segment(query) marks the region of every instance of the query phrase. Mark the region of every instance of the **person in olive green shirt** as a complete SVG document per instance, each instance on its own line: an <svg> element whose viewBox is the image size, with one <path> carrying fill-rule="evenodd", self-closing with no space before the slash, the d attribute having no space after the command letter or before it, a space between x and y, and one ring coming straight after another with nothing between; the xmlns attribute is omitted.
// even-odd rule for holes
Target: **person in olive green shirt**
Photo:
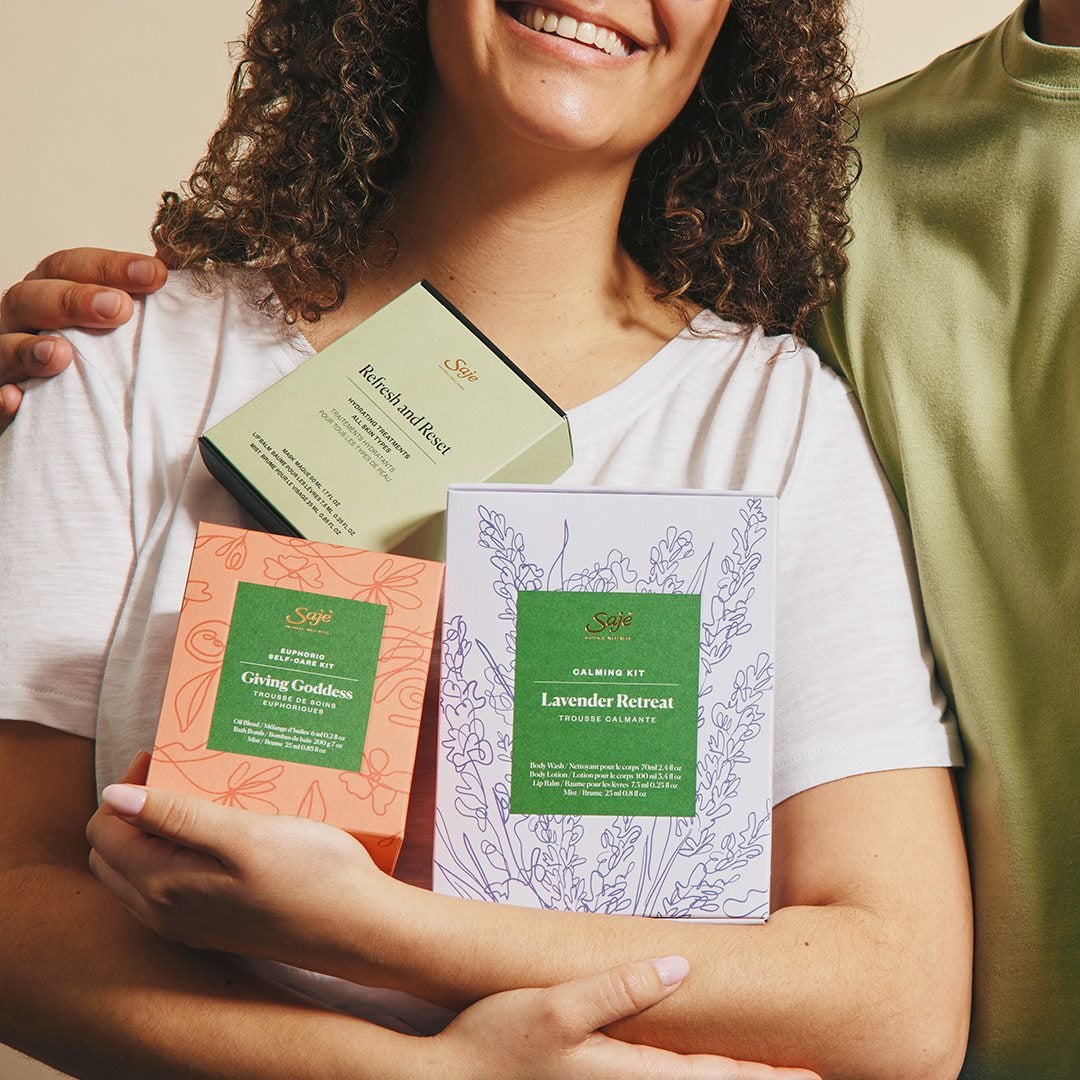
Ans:
<svg viewBox="0 0 1080 1080"><path fill-rule="evenodd" d="M968 765L961 778L976 902L975 1016L964 1080L1055 1080L1076 1075L1080 1058L1080 858L1074 853L1080 818L1074 784L1080 780L1080 344L1080 0L1043 0L1026 6L979 40L951 51L918 73L861 97L861 149L866 167L850 204L856 236L839 297L825 313L814 344L855 386L888 477L911 521L924 599L942 681L952 698L965 735ZM53 371L67 361L62 344L48 345L21 332L30 326L117 325L130 315L129 291L151 291L165 279L162 265L144 257L97 253L58 256L41 265L38 278L73 277L114 287L78 290L44 279L23 286L0 311L0 381ZM16 388L0 386L0 426L19 405Z"/></svg>
<svg viewBox="0 0 1080 1080"><path fill-rule="evenodd" d="M1044 0L1021 9L983 37L944 55L920 72L861 97L859 144L865 167L850 204L855 238L839 296L824 314L814 345L855 387L884 468L911 522L922 592L940 676L960 719L968 766L959 774L972 870L976 923L973 1026L964 1080L1053 1080L1080 1075L1080 797L1080 368L1080 0Z"/></svg>

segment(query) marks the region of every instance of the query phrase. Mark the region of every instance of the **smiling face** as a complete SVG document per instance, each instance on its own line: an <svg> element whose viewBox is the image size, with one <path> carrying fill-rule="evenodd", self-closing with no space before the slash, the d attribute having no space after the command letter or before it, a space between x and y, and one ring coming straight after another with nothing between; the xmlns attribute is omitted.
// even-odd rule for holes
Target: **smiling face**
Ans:
<svg viewBox="0 0 1080 1080"><path fill-rule="evenodd" d="M492 0L429 0L428 29L436 76L433 92L443 96L461 122L478 124L480 132L493 139L500 125L538 145L567 150L601 149L618 157L634 157L669 125L693 90L728 9L730 0L549 0L547 5L496 3Z"/></svg>

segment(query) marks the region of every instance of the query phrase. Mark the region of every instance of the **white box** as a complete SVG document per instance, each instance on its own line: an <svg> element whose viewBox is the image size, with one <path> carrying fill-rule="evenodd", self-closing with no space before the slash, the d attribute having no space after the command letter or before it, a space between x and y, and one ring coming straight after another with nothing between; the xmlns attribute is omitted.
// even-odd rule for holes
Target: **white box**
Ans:
<svg viewBox="0 0 1080 1080"><path fill-rule="evenodd" d="M523 486L460 485L449 491L433 888L447 894L534 907L710 921L761 921L768 917L777 508L775 496L695 491L651 492Z"/></svg>

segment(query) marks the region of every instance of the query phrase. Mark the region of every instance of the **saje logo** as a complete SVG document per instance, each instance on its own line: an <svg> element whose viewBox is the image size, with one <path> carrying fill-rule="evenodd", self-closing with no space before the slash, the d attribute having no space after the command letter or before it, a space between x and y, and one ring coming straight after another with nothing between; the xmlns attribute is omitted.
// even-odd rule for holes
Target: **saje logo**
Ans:
<svg viewBox="0 0 1080 1080"><path fill-rule="evenodd" d="M301 606L286 616L284 621L291 626L305 626L313 629L330 622L333 616L333 610L322 610L314 611Z"/></svg>
<svg viewBox="0 0 1080 1080"><path fill-rule="evenodd" d="M606 633L615 635L624 629L629 627L633 620L633 611L611 614L602 611L594 614L585 625L586 632L590 634L599 634Z"/></svg>
<svg viewBox="0 0 1080 1080"><path fill-rule="evenodd" d="M479 381L479 376L477 372L470 368L461 357L443 360L442 366L450 373L462 382L467 382L471 383Z"/></svg>

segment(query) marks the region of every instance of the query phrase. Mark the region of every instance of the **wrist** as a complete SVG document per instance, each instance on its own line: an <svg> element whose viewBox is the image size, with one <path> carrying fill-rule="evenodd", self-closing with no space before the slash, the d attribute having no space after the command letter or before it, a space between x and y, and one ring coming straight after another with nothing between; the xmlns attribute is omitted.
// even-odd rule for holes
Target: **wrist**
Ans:
<svg viewBox="0 0 1080 1080"><path fill-rule="evenodd" d="M383 916L369 946L369 953L373 966L370 977L382 986L404 991L451 1009L463 1009L492 990L475 977L474 967L483 968L484 960L480 952L491 939L480 932L483 924L474 919L478 910L489 911L493 906L437 894L395 880L382 909Z"/></svg>
<svg viewBox="0 0 1080 1080"><path fill-rule="evenodd" d="M401 988L401 976L407 967L404 956L420 903L428 893L398 881L383 872L364 867L354 869L339 878L318 918L318 929L314 946L318 953L317 970L356 982Z"/></svg>

